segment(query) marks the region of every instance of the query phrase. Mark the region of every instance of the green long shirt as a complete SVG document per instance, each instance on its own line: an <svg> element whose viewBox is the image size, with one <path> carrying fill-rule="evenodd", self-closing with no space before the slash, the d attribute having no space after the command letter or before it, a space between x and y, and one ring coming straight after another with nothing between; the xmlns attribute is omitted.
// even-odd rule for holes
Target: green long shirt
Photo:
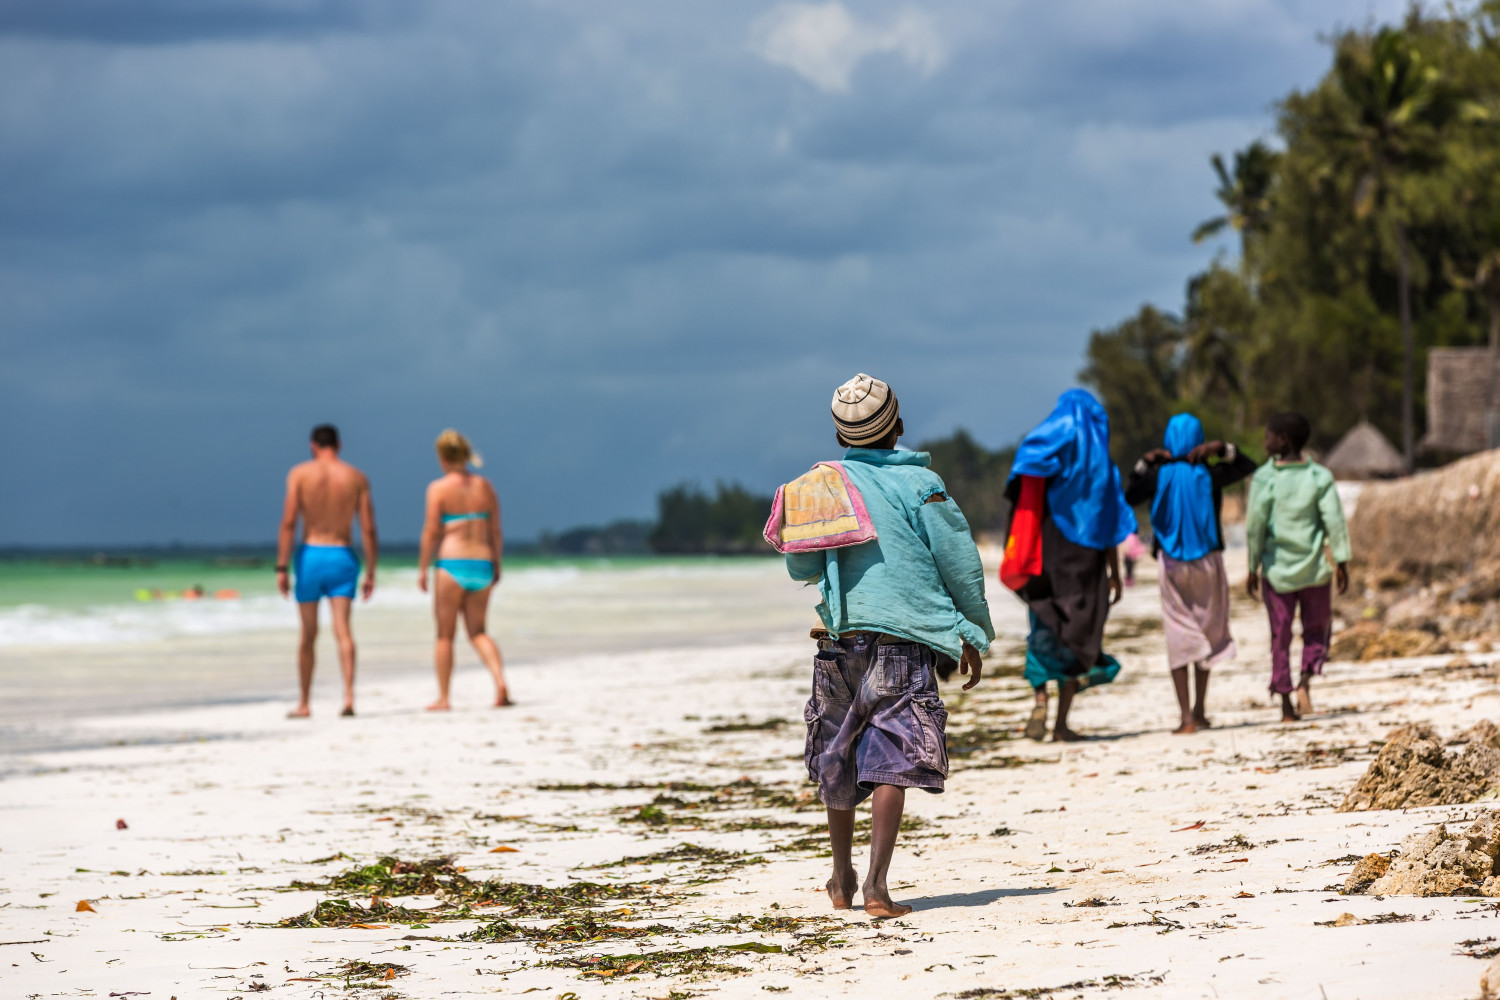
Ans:
<svg viewBox="0 0 1500 1000"><path fill-rule="evenodd" d="M1325 554L1325 544L1336 563L1346 562L1352 557L1348 529L1332 474L1324 467L1309 460L1288 464L1278 464L1272 459L1258 469L1251 483L1247 516L1247 538L1250 570L1261 569L1268 585L1282 593L1328 584L1334 572Z"/></svg>
<svg viewBox="0 0 1500 1000"><path fill-rule="evenodd" d="M959 659L965 641L983 653L995 636L985 594L984 571L966 519L952 498L928 502L946 491L942 479L929 469L930 455L920 452L850 448L842 460L850 480L861 493L879 538L846 548L786 554L786 564L792 579L817 583L822 600L816 608L825 628L836 634L858 631L885 632L921 643Z"/></svg>

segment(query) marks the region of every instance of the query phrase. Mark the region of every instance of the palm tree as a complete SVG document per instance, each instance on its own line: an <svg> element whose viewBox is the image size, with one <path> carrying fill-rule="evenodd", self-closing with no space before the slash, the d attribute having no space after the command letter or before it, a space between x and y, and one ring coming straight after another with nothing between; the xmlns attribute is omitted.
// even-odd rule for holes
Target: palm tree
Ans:
<svg viewBox="0 0 1500 1000"><path fill-rule="evenodd" d="M1383 238L1394 245L1397 268L1397 296L1403 348L1402 411L1403 453L1409 469L1414 464L1415 450L1413 411L1415 350L1411 311L1411 266L1407 208L1403 200L1403 181L1436 167L1442 152L1435 132L1452 117L1457 104L1436 67L1428 64L1405 32L1387 26L1373 36L1350 33L1339 42L1332 75L1342 105L1315 124L1342 171L1355 178L1353 209L1357 218L1371 220Z"/></svg>
<svg viewBox="0 0 1500 1000"><path fill-rule="evenodd" d="M1234 169L1232 174L1226 167L1223 157L1215 152L1210 161L1220 183L1215 195L1227 209L1225 213L1202 222L1192 233L1193 242L1199 243L1231 227L1241 234L1242 260L1249 264L1251 240L1269 229L1272 210L1272 198L1280 155L1257 139L1249 147L1234 154Z"/></svg>

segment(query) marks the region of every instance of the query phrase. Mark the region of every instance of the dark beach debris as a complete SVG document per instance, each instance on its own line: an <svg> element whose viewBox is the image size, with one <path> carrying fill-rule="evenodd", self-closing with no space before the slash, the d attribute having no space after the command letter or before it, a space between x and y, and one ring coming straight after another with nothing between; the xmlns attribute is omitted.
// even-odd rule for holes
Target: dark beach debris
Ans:
<svg viewBox="0 0 1500 1000"><path fill-rule="evenodd" d="M1483 938L1470 939L1457 943L1455 954L1478 959L1486 960L1500 956L1500 944L1496 943L1496 937L1487 937Z"/></svg>
<svg viewBox="0 0 1500 1000"><path fill-rule="evenodd" d="M828 839L829 831L826 825L810 828L805 835L780 843L766 850L773 852L816 852L824 854L831 853ZM907 814L902 819L898 830L903 834L915 834L931 826L930 822L920 816ZM857 821L854 828L856 839L862 835L868 836L871 829L871 821L868 817ZM948 838L948 833L927 833L909 839Z"/></svg>
<svg viewBox="0 0 1500 1000"><path fill-rule="evenodd" d="M1238 852L1277 844L1278 840L1269 840L1259 844L1253 843L1242 834L1237 833L1223 842L1198 845L1188 852L1193 855L1203 855L1213 853Z"/></svg>
<svg viewBox="0 0 1500 1000"><path fill-rule="evenodd" d="M1116 974L1049 987L1042 987L1010 989L989 987L979 987L949 995L959 1000L1043 1000L1061 994L1075 994L1085 990L1115 990L1131 988L1146 988L1163 985L1166 975L1147 972L1135 975Z"/></svg>
<svg viewBox="0 0 1500 1000"><path fill-rule="evenodd" d="M409 967L393 963L373 962L358 960L350 960L343 963L334 971L323 974L323 978L343 979L345 989L372 988L410 974Z"/></svg>
<svg viewBox="0 0 1500 1000"><path fill-rule="evenodd" d="M1122 905L1113 897L1103 898L1105 897L1094 896L1078 902L1066 902L1063 904L1065 908L1078 907L1100 907L1115 906Z"/></svg>
<svg viewBox="0 0 1500 1000"><path fill-rule="evenodd" d="M712 725L703 729L706 734L718 734L743 732L776 731L790 724L785 718L772 718L753 723L747 719L741 718L740 720Z"/></svg>
<svg viewBox="0 0 1500 1000"><path fill-rule="evenodd" d="M1162 928L1157 933L1164 934L1174 931L1185 929L1185 925L1175 920L1165 917L1159 912L1147 911L1150 920L1137 922L1117 922L1107 925L1107 929L1113 929L1125 927L1135 927L1150 926Z"/></svg>
<svg viewBox="0 0 1500 1000"><path fill-rule="evenodd" d="M539 791L558 792L608 792L649 790L659 792L652 804L669 805L678 810L690 812L713 812L758 809L781 809L797 811L820 811L822 807L812 787L788 782L762 783L747 775L730 782L716 785L685 781L651 783L633 782L619 784L598 782L545 784L537 786ZM621 811L629 811L640 807L628 806Z"/></svg>
<svg viewBox="0 0 1500 1000"><path fill-rule="evenodd" d="M314 890L346 895L412 896L437 894L460 882L468 882L450 856L414 861L401 860L393 856L382 856L373 864L349 869L320 882L293 881L289 887L300 890Z"/></svg>

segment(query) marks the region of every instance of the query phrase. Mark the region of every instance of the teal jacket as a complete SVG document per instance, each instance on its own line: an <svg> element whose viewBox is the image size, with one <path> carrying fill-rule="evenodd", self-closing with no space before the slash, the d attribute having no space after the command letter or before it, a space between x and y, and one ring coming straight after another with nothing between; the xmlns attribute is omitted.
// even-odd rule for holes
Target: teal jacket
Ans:
<svg viewBox="0 0 1500 1000"><path fill-rule="evenodd" d="M1334 572L1325 554L1325 544L1335 563L1347 562L1351 556L1349 533L1332 474L1323 466L1309 460L1280 466L1272 459L1258 469L1251 483L1247 515L1247 541L1250 570L1263 570L1267 584L1282 593L1328 584Z"/></svg>
<svg viewBox="0 0 1500 1000"><path fill-rule="evenodd" d="M920 452L850 448L842 461L851 481L862 495L877 533L877 540L850 547L786 555L787 569L794 580L816 582L823 598L817 609L824 627L836 634L858 631L884 632L906 638L959 658L965 641L983 653L995 636L985 594L984 571L966 519L953 499L927 503L933 495L947 492L941 478L928 469L930 455Z"/></svg>

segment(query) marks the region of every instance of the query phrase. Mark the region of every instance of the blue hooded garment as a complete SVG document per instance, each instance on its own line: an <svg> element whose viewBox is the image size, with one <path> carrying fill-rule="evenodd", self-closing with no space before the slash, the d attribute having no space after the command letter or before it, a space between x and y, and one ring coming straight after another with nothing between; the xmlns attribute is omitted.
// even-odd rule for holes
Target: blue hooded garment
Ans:
<svg viewBox="0 0 1500 1000"><path fill-rule="evenodd" d="M1157 543L1168 556L1177 561L1190 561L1199 559L1218 548L1219 538L1214 506L1211 475L1206 465L1189 463L1184 460L1163 464L1158 471L1156 492L1151 511L1151 522ZM1171 417L1164 435L1164 447L1176 459L1184 459L1193 448L1204 442L1204 432L1200 420L1191 414L1183 413Z"/></svg>
<svg viewBox="0 0 1500 1000"><path fill-rule="evenodd" d="M1053 412L1021 441L1011 468L1011 479L1024 474L1049 479L1047 494L1048 513L1064 537L1078 545L1102 551L1123 542L1136 528L1136 516L1124 498L1119 472L1109 456L1109 424L1105 409L1092 395L1080 388L1063 392Z"/></svg>

